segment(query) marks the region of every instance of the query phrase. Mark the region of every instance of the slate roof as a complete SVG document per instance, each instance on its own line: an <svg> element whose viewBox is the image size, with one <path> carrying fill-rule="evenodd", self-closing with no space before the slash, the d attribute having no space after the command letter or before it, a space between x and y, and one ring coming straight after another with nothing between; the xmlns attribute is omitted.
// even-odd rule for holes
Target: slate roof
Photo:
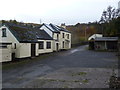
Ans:
<svg viewBox="0 0 120 90"><path fill-rule="evenodd" d="M16 38L19 42L38 42L38 40L53 40L52 37L51 37L43 30L38 29L36 28L32 28L30 27L17 25L9 23L5 23L5 24L9 29L11 32Z"/></svg>
<svg viewBox="0 0 120 90"><path fill-rule="evenodd" d="M118 41L118 37L97 37L96 36L95 41Z"/></svg>
<svg viewBox="0 0 120 90"><path fill-rule="evenodd" d="M69 32L69 33L71 32L66 29L62 27L55 25L51 23L49 25L53 28L58 31L62 31Z"/></svg>
<svg viewBox="0 0 120 90"><path fill-rule="evenodd" d="M42 24L44 25L51 31L55 33L60 33L60 32L52 27L48 24Z"/></svg>

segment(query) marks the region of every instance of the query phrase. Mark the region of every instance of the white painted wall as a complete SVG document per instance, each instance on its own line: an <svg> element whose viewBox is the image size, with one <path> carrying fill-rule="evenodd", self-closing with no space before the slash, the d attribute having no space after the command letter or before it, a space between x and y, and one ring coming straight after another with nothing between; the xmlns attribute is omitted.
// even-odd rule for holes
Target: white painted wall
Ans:
<svg viewBox="0 0 120 90"><path fill-rule="evenodd" d="M2 60L3 62L8 61L9 61L13 58L11 58L11 54L17 52L15 48L14 50L14 43L16 43L16 47L19 43L18 41L14 36L8 29L9 28L5 26L1 26L0 29L0 43L12 43L12 44L9 48L9 44L6 49L0 48L3 50L0 50L4 53L1 54ZM2 28L6 28L6 36L8 37L2 37Z"/></svg>
<svg viewBox="0 0 120 90"><path fill-rule="evenodd" d="M39 41L43 41L44 43L44 49L38 49L38 53L40 54L44 53L48 53L53 52L53 41L51 40L37 40ZM47 42L51 42L51 49L47 49L46 46L47 46Z"/></svg>
<svg viewBox="0 0 120 90"><path fill-rule="evenodd" d="M16 58L20 58L31 57L31 43L19 43L21 44L17 45L17 48L15 54L16 52L15 56L16 54Z"/></svg>
<svg viewBox="0 0 120 90"><path fill-rule="evenodd" d="M2 62L11 61L12 60L11 53L11 45L9 45L8 48L0 48L0 62Z"/></svg>
<svg viewBox="0 0 120 90"><path fill-rule="evenodd" d="M1 39L0 37L0 43L12 43L12 48L11 46L12 50L11 48L13 54L15 51L14 46L14 44L15 42L18 46L19 42L18 41L11 32L10 32L6 26L2 26L1 28L0 26L0 35ZM6 28L6 33L7 37L2 37L2 28Z"/></svg>
<svg viewBox="0 0 120 90"><path fill-rule="evenodd" d="M53 50L56 51L57 51L57 50L56 46L57 48L56 44L57 42L59 46L58 47L58 51L60 48L60 43L59 45L60 38L60 34L58 33L54 33L53 36L54 41L53 42ZM58 34L58 38L57 36Z"/></svg>
<svg viewBox="0 0 120 90"><path fill-rule="evenodd" d="M3 42L8 43L20 43L18 41L14 36L8 29L6 26L2 26L1 28L0 26L0 35L1 39L0 37L0 43L5 43ZM6 28L6 31L7 37L2 37L2 28ZM14 47L13 45L12 47Z"/></svg>
<svg viewBox="0 0 120 90"><path fill-rule="evenodd" d="M53 38L54 40L58 40L59 42L60 34L58 33L53 33ZM58 39L57 37L58 34Z"/></svg>
<svg viewBox="0 0 120 90"><path fill-rule="evenodd" d="M56 51L56 43L60 43L59 42L60 38L60 34L59 33L55 33L54 33L45 26L44 25L39 29L43 29L54 39L52 45L53 51ZM58 42L57 39L57 34L58 34ZM59 48L60 48L60 44L59 44Z"/></svg>
<svg viewBox="0 0 120 90"><path fill-rule="evenodd" d="M36 43L36 56L39 56L39 52L38 49L39 51L39 46L38 45L40 44Z"/></svg>
<svg viewBox="0 0 120 90"><path fill-rule="evenodd" d="M62 31L60 31L60 49L66 49L70 49L71 47L71 33L66 32ZM69 39L67 38L67 34L69 34ZM64 34L65 37L63 39L63 32ZM63 40L65 44L64 43L64 48L63 47ZM68 39L69 42L67 42Z"/></svg>

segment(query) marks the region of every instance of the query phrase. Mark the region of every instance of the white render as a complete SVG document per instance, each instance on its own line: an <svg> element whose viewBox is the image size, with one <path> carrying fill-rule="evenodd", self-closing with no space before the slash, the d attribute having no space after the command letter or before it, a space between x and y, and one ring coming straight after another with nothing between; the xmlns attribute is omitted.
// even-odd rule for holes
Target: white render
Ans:
<svg viewBox="0 0 120 90"><path fill-rule="evenodd" d="M16 38L11 32L8 28L9 27L3 26L1 26L0 29L0 43L11 43L11 45L7 45L7 48L0 48L0 60L1 58L0 62L12 61L12 53L15 53L15 58L22 58L31 57L31 43L20 43ZM53 48L52 46L53 42L52 40L41 40L42 41L44 41L45 44L44 45L45 48L40 50L38 45L40 44L38 43L34 43L36 47L35 50L36 48L35 56L39 56L37 55L44 53L48 53L53 52ZM2 28L6 28L6 36L8 37L2 37ZM46 49L46 42L49 42L47 41L51 42L51 46L52 48L48 49ZM16 50L15 47L15 43L16 45ZM39 40L37 40L39 41L41 41Z"/></svg>
<svg viewBox="0 0 120 90"><path fill-rule="evenodd" d="M52 32L51 30L52 30L52 28L50 28L50 26L49 27L50 29L47 28L45 25L47 25L48 26L48 24L45 24L45 25L43 24L40 29L42 29L45 30L55 40L53 41L53 51L58 51L58 50L69 49L71 48L71 33L65 31L59 31L60 33ZM65 37L63 38L63 33L64 33ZM69 39L67 38L67 36L69 34ZM64 42L64 47L63 47L63 42ZM57 49L57 44L58 44L58 49ZM59 35L57 36L57 35ZM51 30L50 29L51 29Z"/></svg>
<svg viewBox="0 0 120 90"><path fill-rule="evenodd" d="M66 32L62 31L60 31L60 49L70 49L71 47L71 33ZM69 39L67 38L67 34L69 34ZM63 39L63 32L64 34L65 37ZM64 48L63 45L63 41L64 43ZM68 43L68 41L69 41L69 42Z"/></svg>
<svg viewBox="0 0 120 90"><path fill-rule="evenodd" d="M3 49L4 48L0 48L0 54L1 56L0 57L2 58L0 62L7 61L11 61L12 60L11 53L14 53L16 51L12 48L14 48L14 43L19 43L15 37L13 35L8 29L6 26L2 26L1 28L0 26L0 35L1 39L0 37L0 43L12 43L11 46L7 46L7 48ZM6 28L6 33L7 37L2 37L2 28Z"/></svg>
<svg viewBox="0 0 120 90"><path fill-rule="evenodd" d="M54 39L53 44L53 50L56 51L57 51L57 46L56 46L58 43L58 51L60 48L60 42L59 44L60 38L60 34L58 33L53 33L53 37L52 38Z"/></svg>
<svg viewBox="0 0 120 90"><path fill-rule="evenodd" d="M53 46L52 48L53 44L52 46L53 42L52 40L37 40L39 41L43 41L44 43L44 49L37 49L37 52L40 54L53 52ZM47 49L46 47L47 45L46 44L47 42L51 42L51 49Z"/></svg>
<svg viewBox="0 0 120 90"><path fill-rule="evenodd" d="M20 58L31 57L31 43L19 43L17 46L17 48L15 54L16 58Z"/></svg>
<svg viewBox="0 0 120 90"><path fill-rule="evenodd" d="M0 62L12 61L12 54L15 54L15 58L22 58L31 57L32 55L32 48L31 48L33 44L35 45L35 50L34 48L35 52L35 56L37 56L44 53L49 53L51 52L60 50L65 49L70 49L71 47L71 33L70 33L66 31L52 32L53 29L52 28L52 27L47 28L47 27L43 25L40 29L41 30L45 30L45 32L46 32L54 39L52 40L39 40L38 38L38 42L35 43L27 42L22 43L17 40L17 39L12 33L7 26L3 25L5 26L1 26L0 29L0 44L6 44L6 43L8 44L9 43L6 48L0 48L0 58L1 58ZM6 28L6 37L2 37L2 28ZM39 42L42 41L44 42L43 48L44 47L43 49L39 49ZM51 42L51 48L49 49L47 49L47 42ZM64 39L63 36L63 32L64 34ZM69 35L69 38L66 36ZM63 45L63 41L64 43L64 48ZM51 28L52 30L50 30ZM16 45L16 49L15 47Z"/></svg>
<svg viewBox="0 0 120 90"><path fill-rule="evenodd" d="M4 49L0 48L0 62L2 62L11 61L11 57L12 59L11 54L11 48L10 50L11 46L9 44L8 48L2 48Z"/></svg>

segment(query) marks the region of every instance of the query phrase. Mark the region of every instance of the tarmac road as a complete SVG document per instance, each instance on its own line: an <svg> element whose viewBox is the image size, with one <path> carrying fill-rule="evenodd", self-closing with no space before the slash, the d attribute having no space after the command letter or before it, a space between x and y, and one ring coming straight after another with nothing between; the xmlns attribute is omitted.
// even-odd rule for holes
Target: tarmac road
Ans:
<svg viewBox="0 0 120 90"><path fill-rule="evenodd" d="M55 56L50 56L47 58L43 60L38 61L31 64L28 64L22 67L12 69L8 70L3 70L2 75L3 76L2 79L3 88L21 88L28 87L30 83L38 78L46 76L57 71L59 73L59 70L63 70L64 75L65 77L65 73L64 73L66 68L70 70L70 67L75 73L75 70L77 70L76 73L77 72L83 68L83 70L89 70L91 68L95 69L99 68L101 72L102 73L104 74L105 71L103 70L104 72L102 72L102 69L109 69L111 74L112 67L117 68L118 60L118 59L115 52L106 52L90 51L87 49L88 45L84 45L76 48L70 49L72 50L58 52L53 55ZM73 87L77 87L75 84ZM59 74L58 76L57 78L59 78ZM47 84L48 86L49 88L49 84ZM85 87L84 84L83 87ZM62 82L61 84L63 84ZM108 76L107 77L108 79ZM44 85L43 86L44 88Z"/></svg>

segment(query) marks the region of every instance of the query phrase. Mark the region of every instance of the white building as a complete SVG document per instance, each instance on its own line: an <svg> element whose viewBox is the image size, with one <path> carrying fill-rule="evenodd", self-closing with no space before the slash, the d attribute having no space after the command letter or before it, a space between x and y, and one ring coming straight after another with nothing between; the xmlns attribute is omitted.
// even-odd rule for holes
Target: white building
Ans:
<svg viewBox="0 0 120 90"><path fill-rule="evenodd" d="M44 30L36 29L37 28L32 28L24 26L23 26L7 23L6 24L2 24L0 27L0 58L3 58L1 59L0 60L0 62L11 61L13 57L14 58L21 58L32 57L37 56L42 53L46 53L53 52L53 47L52 49L53 45L52 46L53 42L53 39L49 36L51 35L47 34Z"/></svg>
<svg viewBox="0 0 120 90"><path fill-rule="evenodd" d="M98 37L103 37L103 35L101 34L94 34L88 38L88 41L94 39Z"/></svg>
<svg viewBox="0 0 120 90"><path fill-rule="evenodd" d="M53 44L53 50L56 51L66 49L70 49L71 47L71 33L69 31L62 27L56 25L50 24L45 24L41 25L40 29L42 30L43 29L44 30L54 39Z"/></svg>

